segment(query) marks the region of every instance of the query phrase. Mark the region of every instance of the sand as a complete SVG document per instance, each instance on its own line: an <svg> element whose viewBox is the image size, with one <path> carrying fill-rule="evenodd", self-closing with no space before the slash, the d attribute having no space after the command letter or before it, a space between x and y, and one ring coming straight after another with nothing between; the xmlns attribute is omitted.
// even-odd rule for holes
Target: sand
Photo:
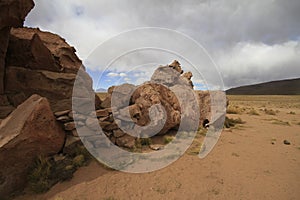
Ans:
<svg viewBox="0 0 300 200"><path fill-rule="evenodd" d="M17 198L17 200L42 199L65 200L134 199L228 199L232 200L239 199L281 199L300 199L300 124L300 97L268 96L247 97L243 96L230 96L231 106L236 106L243 111L238 114L227 114L231 118L240 118L247 123L223 131L217 144L207 157L200 159L195 155L187 153L174 163L167 167L158 171L144 174L130 174L107 169L93 161L89 166L81 168L74 174L74 178L70 181L57 184L49 191L42 195L26 194ZM274 115L266 114L264 109L272 109L277 113ZM260 115L253 115L247 114L252 108ZM288 140L291 145L282 144L284 140Z"/></svg>

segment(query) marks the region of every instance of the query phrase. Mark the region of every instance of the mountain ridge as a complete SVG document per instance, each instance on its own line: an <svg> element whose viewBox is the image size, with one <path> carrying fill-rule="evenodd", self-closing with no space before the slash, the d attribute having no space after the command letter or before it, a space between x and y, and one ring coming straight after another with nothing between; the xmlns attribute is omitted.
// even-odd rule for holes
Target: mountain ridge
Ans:
<svg viewBox="0 0 300 200"><path fill-rule="evenodd" d="M227 95L300 95L300 78L294 78L292 79L288 79L272 81L255 84L236 87L235 88L231 88L225 91Z"/></svg>

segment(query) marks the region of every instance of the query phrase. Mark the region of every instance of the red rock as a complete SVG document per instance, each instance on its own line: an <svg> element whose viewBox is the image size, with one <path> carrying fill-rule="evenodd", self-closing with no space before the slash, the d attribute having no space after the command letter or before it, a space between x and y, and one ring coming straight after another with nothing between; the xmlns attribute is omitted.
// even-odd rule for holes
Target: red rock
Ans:
<svg viewBox="0 0 300 200"><path fill-rule="evenodd" d="M61 149L64 142L65 134L60 125L57 123L52 111L46 98L43 98L37 95L33 95L23 103L6 118L1 122L0 129L1 136L0 141L0 165L1 173L0 196L5 197L16 191L23 189L26 183L27 171L36 157L40 155L50 155L58 153Z"/></svg>
<svg viewBox="0 0 300 200"><path fill-rule="evenodd" d="M4 94L4 86L5 64L5 59L8 45L10 28L13 27L22 27L26 16L31 9L33 8L34 4L33 0L1 0L0 3L0 58L0 94Z"/></svg>

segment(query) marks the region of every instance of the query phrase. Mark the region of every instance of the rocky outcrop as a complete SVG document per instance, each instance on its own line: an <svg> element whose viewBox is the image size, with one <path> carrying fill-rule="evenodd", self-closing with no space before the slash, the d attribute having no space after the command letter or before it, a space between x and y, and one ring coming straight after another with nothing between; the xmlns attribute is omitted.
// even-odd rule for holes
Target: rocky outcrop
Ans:
<svg viewBox="0 0 300 200"><path fill-rule="evenodd" d="M81 61L77 56L74 48L68 45L64 39L57 35L52 33L40 31L39 29L29 28L22 28L25 17L34 5L33 0L22 0L18 1L14 0L5 0L0 2L0 60L0 118L4 118L29 97L34 94L38 94L48 99L53 111L71 109L71 102L73 86L78 70L82 70L84 75L82 80L83 84L81 95L85 95L86 91L92 92L92 81L88 74L86 73ZM96 96L96 106L98 109L101 102Z"/></svg>
<svg viewBox="0 0 300 200"><path fill-rule="evenodd" d="M4 197L20 190L22 190L26 183L28 169L36 157L42 155L52 155L58 153L61 149L64 142L65 134L60 125L56 121L47 99L37 95L33 95L23 103L6 118L0 123L0 170L0 196Z"/></svg>
<svg viewBox="0 0 300 200"><path fill-rule="evenodd" d="M23 25L24 20L29 11L33 8L34 5L33 0L4 0L0 1L0 56L0 95L4 93L4 87L5 65L5 58L8 45L10 28L13 27L22 27Z"/></svg>
<svg viewBox="0 0 300 200"><path fill-rule="evenodd" d="M192 74L189 72L184 74L178 61L174 61L171 65L163 66L158 67L153 74L150 81L138 86L127 84L112 87L108 89L108 94L101 104L102 108L94 111L88 106L89 100L77 97L72 99L75 106L72 111L68 110L55 113L57 120L63 123L63 127L69 134L75 137L81 137L89 147L96 148L103 143L97 135L99 126L112 143L122 147L130 148L134 148L138 138L145 137L150 137L156 135L163 135L172 129L180 129L186 131L197 130L199 123L199 105L197 99L198 97L194 91L191 81Z"/></svg>
<svg viewBox="0 0 300 200"><path fill-rule="evenodd" d="M58 35L47 32L43 32L38 29L24 28L12 28L6 58L6 68L5 93L11 105L15 107L25 100L29 96L33 94L38 94L45 97L49 100L52 110L55 111L71 109L71 99L73 90L73 86L78 70L83 70L81 62L75 53L75 49L67 44L64 39L60 38ZM84 86L82 89L81 95L85 94L84 90L92 91L92 81L86 72L82 72L84 75Z"/></svg>

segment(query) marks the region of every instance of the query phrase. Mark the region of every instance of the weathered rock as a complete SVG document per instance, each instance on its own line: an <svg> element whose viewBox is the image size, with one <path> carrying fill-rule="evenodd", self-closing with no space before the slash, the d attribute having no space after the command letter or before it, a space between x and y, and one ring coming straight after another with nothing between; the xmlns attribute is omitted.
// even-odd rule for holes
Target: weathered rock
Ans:
<svg viewBox="0 0 300 200"><path fill-rule="evenodd" d="M40 31L39 29L33 28L15 28L11 30L11 36L10 41L9 48L12 52L7 58L8 62L15 62L11 56L15 55L14 50L17 50L15 45L21 45L26 52L21 53L24 55L26 53L30 55L34 55L37 49L42 51L41 54L37 54L26 58L30 59L26 62L32 62L34 65L28 65L27 68L45 69L56 72L76 73L82 65L81 61L79 59L75 54L76 50L72 47L67 44L66 41L59 36L53 33ZM56 65L48 65L47 69L42 66L35 66L34 59L40 56L44 56L44 58L51 62L55 59ZM31 43L32 48L28 49L26 48L26 43ZM43 62L43 59L39 61ZM20 67L26 67L26 66L23 66Z"/></svg>
<svg viewBox="0 0 300 200"><path fill-rule="evenodd" d="M94 95L92 88L92 81L88 74L85 72L81 62L77 56L76 56L74 48L69 46L65 41L57 35L47 32L43 32L38 29L26 28L13 28L10 33L11 34L6 55L6 72L5 93L9 98L9 100L14 99L14 102L10 101L15 108L18 105L31 95L36 93L47 98L51 105L53 112L69 109L72 107L72 96L84 98L89 98L92 93L95 97L95 106L100 108L100 99ZM81 75L77 78L81 86L75 89L73 94L73 87L76 77L77 72ZM23 96L15 95L22 92Z"/></svg>
<svg viewBox="0 0 300 200"><path fill-rule="evenodd" d="M164 124L164 126L159 132L159 134L164 134L170 129L176 127L180 122L180 108L179 103L173 92L166 87L162 85L156 84L146 84L139 87L134 93L132 97L133 105L129 107L129 111L132 117L136 119L136 123L140 126L145 126L150 122L149 111L150 107L156 104L162 105L166 112L165 111L166 117L162 116L163 111L153 113L151 122L154 129L156 127L160 124Z"/></svg>
<svg viewBox="0 0 300 200"><path fill-rule="evenodd" d="M181 74L183 73L183 71L180 64L177 60L175 60L168 66L170 67Z"/></svg>
<svg viewBox="0 0 300 200"><path fill-rule="evenodd" d="M65 115L66 115L70 114L68 113L72 111L70 110L65 110L63 111L59 111L54 113L55 116L58 117Z"/></svg>
<svg viewBox="0 0 300 200"><path fill-rule="evenodd" d="M111 94L108 94L104 100L103 100L101 104L101 108L110 108L111 106Z"/></svg>
<svg viewBox="0 0 300 200"><path fill-rule="evenodd" d="M283 143L286 145L290 145L291 144L288 140L284 140Z"/></svg>
<svg viewBox="0 0 300 200"><path fill-rule="evenodd" d="M205 119L208 119L206 120L211 121L211 103L210 92L208 91L197 91L198 95L198 99L200 111L200 124L201 126Z"/></svg>
<svg viewBox="0 0 300 200"><path fill-rule="evenodd" d="M10 29L9 27L5 27L0 29L0 64L0 94L4 94L4 85L5 67L5 58L9 41L9 35ZM1 9L1 5L0 7Z"/></svg>
<svg viewBox="0 0 300 200"><path fill-rule="evenodd" d="M96 112L96 116L100 118L101 117L105 117L109 115L109 113L107 109L103 109L101 110L97 110Z"/></svg>
<svg viewBox="0 0 300 200"><path fill-rule="evenodd" d="M34 6L34 4L33 0L1 0L0 5L0 29L4 28L5 27L22 27L26 16L29 12Z"/></svg>
<svg viewBox="0 0 300 200"><path fill-rule="evenodd" d="M88 119L87 117L86 124L86 125L89 129L94 130L95 130L95 131L99 129L99 122L97 118L93 118L89 117Z"/></svg>
<svg viewBox="0 0 300 200"><path fill-rule="evenodd" d="M76 128L75 122L71 121L73 122L68 122L64 124L64 130L69 131L70 131Z"/></svg>
<svg viewBox="0 0 300 200"><path fill-rule="evenodd" d="M118 129L113 131L113 135L116 139L117 138L124 136L125 134L122 130Z"/></svg>
<svg viewBox="0 0 300 200"><path fill-rule="evenodd" d="M33 8L34 4L33 0L4 0L0 1L0 56L0 94L4 94L4 86L5 64L5 59L8 45L9 41L9 35L11 27L22 27L26 16L31 9Z"/></svg>
<svg viewBox="0 0 300 200"><path fill-rule="evenodd" d="M26 182L27 171L36 157L40 155L49 155L54 154L61 150L62 146L63 146L65 134L61 127L57 122L51 110L48 102L46 98L43 98L37 95L33 95L10 114L7 118L3 120L0 126L0 130L2 138L0 140L0 167L3 180L0 186L0 196L4 197L13 193L19 190L22 190Z"/></svg>
<svg viewBox="0 0 300 200"><path fill-rule="evenodd" d="M68 116L64 115L64 116L57 117L56 120L62 122L67 122L71 121L71 118Z"/></svg>
<svg viewBox="0 0 300 200"><path fill-rule="evenodd" d="M191 87L192 89L194 87L193 82L192 83L191 79L193 75L191 72L186 72L180 76L184 79L183 80L187 82L187 85L188 83Z"/></svg>
<svg viewBox="0 0 300 200"><path fill-rule="evenodd" d="M121 147L125 147L131 149L135 147L135 140L137 140L133 137L129 135L125 135L122 137L116 138L116 144Z"/></svg>

